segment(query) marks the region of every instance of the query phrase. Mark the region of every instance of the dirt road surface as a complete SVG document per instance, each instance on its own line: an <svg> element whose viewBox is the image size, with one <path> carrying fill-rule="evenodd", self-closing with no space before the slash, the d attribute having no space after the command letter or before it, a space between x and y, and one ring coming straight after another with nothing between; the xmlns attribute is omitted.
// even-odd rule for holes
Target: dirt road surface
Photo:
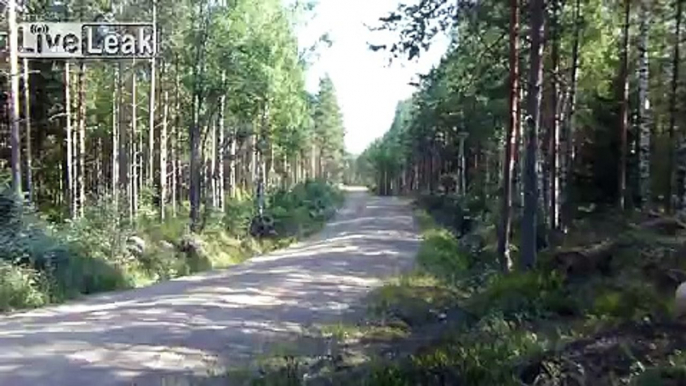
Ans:
<svg viewBox="0 0 686 386"><path fill-rule="evenodd" d="M391 197L373 197L361 189L348 189L346 204L320 234L287 249L257 257L229 269L181 278L140 289L102 295L62 305L0 317L0 386L58 386L171 385L188 374L201 374L211 367L235 366L256 358L278 343L297 337L304 329L316 323L333 323L384 278L411 267L420 242L407 201Z"/></svg>

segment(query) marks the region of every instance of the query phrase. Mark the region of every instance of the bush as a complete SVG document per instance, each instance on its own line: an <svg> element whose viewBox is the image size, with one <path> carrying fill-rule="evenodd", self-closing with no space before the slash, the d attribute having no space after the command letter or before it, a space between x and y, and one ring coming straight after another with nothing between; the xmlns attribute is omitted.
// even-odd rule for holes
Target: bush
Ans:
<svg viewBox="0 0 686 386"><path fill-rule="evenodd" d="M309 180L293 187L291 191L279 189L272 193L268 199L268 205L266 213L274 222L274 229L279 236L288 237L309 233L313 228L329 218L334 214L335 208L343 202L343 195L335 186L323 181Z"/></svg>
<svg viewBox="0 0 686 386"><path fill-rule="evenodd" d="M238 238L242 238L246 236L252 218L255 212L255 206L253 200L244 199L240 198L228 199L225 204L224 226L227 232L231 235Z"/></svg>
<svg viewBox="0 0 686 386"><path fill-rule="evenodd" d="M656 291L654 287L645 283L628 282L617 288L610 286L603 288L599 288L589 313L597 316L615 318L621 320L640 320L645 316L660 317L665 318L670 314L669 305L672 299L666 299Z"/></svg>
<svg viewBox="0 0 686 386"><path fill-rule="evenodd" d="M0 260L0 311L8 311L21 308L32 308L41 306L49 302L50 300L46 290L49 285L44 275L34 269L15 266Z"/></svg>
<svg viewBox="0 0 686 386"><path fill-rule="evenodd" d="M576 300L565 287L563 277L555 272L528 271L528 272L494 276L491 282L486 288L473 302L472 306L477 314L486 314L493 310L497 310L509 317L520 316L531 317L552 314L566 315L579 313L579 306Z"/></svg>
<svg viewBox="0 0 686 386"><path fill-rule="evenodd" d="M418 255L418 260L423 267L434 274L445 279L453 280L458 276L463 275L473 264L468 255L462 252L457 239L452 233L444 229L433 229L424 232L424 240L420 248Z"/></svg>

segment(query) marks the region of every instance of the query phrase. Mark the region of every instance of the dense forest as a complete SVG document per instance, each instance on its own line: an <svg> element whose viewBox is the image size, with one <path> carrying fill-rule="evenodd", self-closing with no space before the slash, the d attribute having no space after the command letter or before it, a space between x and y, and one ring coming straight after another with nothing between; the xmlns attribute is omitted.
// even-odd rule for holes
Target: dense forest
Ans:
<svg viewBox="0 0 686 386"><path fill-rule="evenodd" d="M2 193L0 257L3 281L11 284L0 291L0 309L39 305L73 295L129 286L180 275L216 263L221 265L300 234L310 232L330 214L341 198L332 183L342 180L345 163L343 122L333 83L327 76L321 79L317 94L305 89L306 72L320 50L332 43L325 34L309 49L299 49L295 28L311 18L312 5L296 1L287 6L278 1L89 1L30 0L5 4L10 54L6 56L3 83L5 94L2 130ZM80 60L17 59L11 52L17 23L31 21L94 21L154 23L159 53L152 59Z"/></svg>
<svg viewBox="0 0 686 386"><path fill-rule="evenodd" d="M498 220L502 269L509 270L515 265L509 251L512 231L521 231L521 265L534 266L537 250L565 231L586 207L673 212L684 210L685 190L681 151L685 136L678 124L686 119L683 103L685 95L679 75L685 65L679 54L683 42L682 1L657 1L597 2L592 0L554 1L458 2L457 6L440 1L423 1L416 5L403 7L382 20L381 29L400 29L401 40L392 46L372 45L373 50L387 49L399 60L415 57L440 29L450 27L453 43L440 64L423 77L414 96L398 105L392 127L359 157L357 169L382 194L410 192L454 193L479 199Z"/></svg>

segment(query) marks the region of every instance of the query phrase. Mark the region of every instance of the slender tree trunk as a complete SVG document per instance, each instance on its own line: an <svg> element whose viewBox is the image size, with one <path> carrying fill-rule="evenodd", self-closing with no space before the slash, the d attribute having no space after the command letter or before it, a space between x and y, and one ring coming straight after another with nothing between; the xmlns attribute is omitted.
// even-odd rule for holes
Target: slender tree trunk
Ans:
<svg viewBox="0 0 686 386"><path fill-rule="evenodd" d="M170 178L171 186L170 191L171 207L172 217L176 217L177 215L178 175L178 169L177 171L178 163L178 139L178 132L180 129L175 123L171 135L170 151L171 165L171 174Z"/></svg>
<svg viewBox="0 0 686 386"><path fill-rule="evenodd" d="M517 105L517 113L519 125L518 129L515 133L516 137L515 141L518 145L516 150L513 156L514 160L513 187L514 194L513 195L514 206L518 209L520 213L523 206L524 198L523 178L524 166L524 162L522 162L522 158L525 151L525 144L522 138L524 127L524 123L522 119L522 102ZM525 87L520 84L519 91L519 100L522 101L526 101ZM519 67L522 68L523 61L520 55Z"/></svg>
<svg viewBox="0 0 686 386"><path fill-rule="evenodd" d="M120 80L121 75L120 71L122 67L118 64L114 71L113 97L112 102L112 149L111 160L112 164L111 177L111 191L113 198L113 203L115 208L118 208L119 186L119 135L120 126L119 125L119 97L121 81Z"/></svg>
<svg viewBox="0 0 686 386"><path fill-rule="evenodd" d="M466 179L467 169L466 171L465 142L466 136L460 136L459 141L459 159L458 157L459 162L458 171L459 178L458 179L458 193L463 196L466 196L467 189L466 184Z"/></svg>
<svg viewBox="0 0 686 386"><path fill-rule="evenodd" d="M220 98L219 117L218 116L219 124L219 142L220 146L218 150L218 169L217 173L218 177L218 186L219 206L222 211L224 210L225 192L225 161L224 163L225 155L225 121L226 99L226 93L222 93ZM222 71L221 77L221 81L224 86L226 83L226 73Z"/></svg>
<svg viewBox="0 0 686 386"><path fill-rule="evenodd" d="M246 143L244 167L245 166L244 174L245 172L245 186L246 190L252 192L254 187L253 181L255 176L255 143L254 138L255 136L252 132L248 137Z"/></svg>
<svg viewBox="0 0 686 386"><path fill-rule="evenodd" d="M190 161L190 203L191 209L190 213L191 223L191 229L195 231L199 230L200 198L201 169L200 148L200 124L199 120L200 102L197 90L193 98L193 104L192 109L193 113L192 122L189 133L191 154Z"/></svg>
<svg viewBox="0 0 686 386"><path fill-rule="evenodd" d="M32 130L31 125L30 80L29 76L30 68L28 59L24 58L23 61L23 73L24 95L24 111L25 133L26 168L26 185L28 194L28 198L31 203L33 200L33 183L32 160Z"/></svg>
<svg viewBox="0 0 686 386"><path fill-rule="evenodd" d="M649 5L647 0L643 0L640 4L640 26L638 50L639 50L639 58L638 69L639 73L638 86L638 100L639 152L639 175L640 203L641 207L649 206L651 202L650 175L650 150L651 130L649 96L648 34L649 32Z"/></svg>
<svg viewBox="0 0 686 386"><path fill-rule="evenodd" d="M179 61L178 56L175 59L175 107L174 132L172 136L172 140L173 142L171 147L172 153L172 186L171 190L172 210L172 216L177 217L177 203L179 195L179 187L180 169L179 165L180 161L179 157L180 149L179 150L180 142L181 123L180 119L181 115L180 108L180 80Z"/></svg>
<svg viewBox="0 0 686 386"><path fill-rule="evenodd" d="M510 42L509 65L510 69L509 82L509 113L509 126L506 133L505 148L505 155L503 165L503 193L501 205L500 230L497 249L502 272L508 272L512 269L513 263L510 254L510 243L511 227L514 155L518 146L516 133L519 129L517 107L519 103L519 8L519 0L510 0Z"/></svg>
<svg viewBox="0 0 686 386"><path fill-rule="evenodd" d="M218 190L217 171L217 130L218 122L213 122L209 124L210 136L210 146L208 158L209 160L209 165L207 182L210 189L211 200L212 208L217 208L219 204L217 194Z"/></svg>
<svg viewBox="0 0 686 386"><path fill-rule="evenodd" d="M147 187L152 187L154 179L154 158L155 120L156 94L156 61L154 57L150 59L151 76L150 83L149 112L149 117L148 121L149 125L148 130L149 134L148 141L148 163L146 183ZM156 33L157 17L157 0L153 0L152 11L153 35L154 36L153 45L156 45L157 41ZM144 151L141 147L140 152Z"/></svg>
<svg viewBox="0 0 686 386"><path fill-rule="evenodd" d="M581 0L576 0L574 11L574 33L572 46L571 73L571 85L569 88L569 96L567 100L568 106L568 116L561 137L564 148L561 150L562 154L560 178L561 204L561 224L564 229L572 220L572 176L574 155L575 151L574 147L576 102L576 94L578 79L579 51L582 15L581 14Z"/></svg>
<svg viewBox="0 0 686 386"><path fill-rule="evenodd" d="M21 143L19 123L19 90L18 36L18 28L16 22L16 0L9 0L7 3L7 16L9 31L10 90L9 105L10 136L11 154L12 188L18 199L23 199L22 195L21 164Z"/></svg>
<svg viewBox="0 0 686 386"><path fill-rule="evenodd" d="M205 59L204 53L206 38L206 17L202 2L198 4L198 17L200 26L198 40L195 53L195 64L193 67L193 83L192 121L189 132L190 152L190 209L191 231L196 232L200 230L200 216L202 172L201 143L201 130L200 113L202 110L202 82L204 77L205 67L204 63Z"/></svg>
<svg viewBox="0 0 686 386"><path fill-rule="evenodd" d="M78 166L79 170L78 175L78 215L83 218L85 205L85 152L85 139L86 133L85 129L86 119L85 81L85 62L79 62L78 85L78 122L79 140L78 144L79 148L78 155Z"/></svg>
<svg viewBox="0 0 686 386"><path fill-rule="evenodd" d="M310 174L310 178L315 180L316 176L316 167L317 163L316 158L316 145L313 143L311 146L311 161L310 170L311 168Z"/></svg>
<svg viewBox="0 0 686 386"><path fill-rule="evenodd" d="M531 0L530 4L531 26L531 41L529 79L529 90L527 96L527 135L524 177L524 209L522 223L522 268L529 269L535 265L537 252L537 214L539 199L536 170L538 155L538 134L540 121L542 63L544 15L544 0Z"/></svg>
<svg viewBox="0 0 686 386"><path fill-rule="evenodd" d="M559 228L560 201L559 179L561 158L560 156L559 99L559 50L560 46L559 37L559 27L558 23L559 15L559 0L552 0L552 21L551 25L552 41L552 67L553 74L551 95L552 93L551 108L553 116L551 130L551 135L549 147L550 183L550 202L549 215L550 229L555 230Z"/></svg>
<svg viewBox="0 0 686 386"><path fill-rule="evenodd" d="M76 217L76 207L74 203L75 192L74 188L75 170L73 162L74 160L73 152L75 139L75 135L72 128L71 105L71 78L70 63L65 61L64 68L64 94L65 104L66 126L66 137L67 159L67 198L69 205L69 212L72 219Z"/></svg>
<svg viewBox="0 0 686 386"><path fill-rule="evenodd" d="M236 175L237 170L236 165L236 156L237 138L236 127L233 127L231 131L231 136L229 150L229 194L232 199L236 197L237 176Z"/></svg>
<svg viewBox="0 0 686 386"><path fill-rule="evenodd" d="M620 112L620 158L618 174L619 181L618 188L619 205L621 209L626 209L627 193L627 176L628 142L628 129L629 121L628 117L629 103L628 61L629 45L630 9L630 0L625 0L624 9L624 22L622 38L621 68L620 72L621 94L622 100Z"/></svg>
<svg viewBox="0 0 686 386"><path fill-rule="evenodd" d="M96 193L98 197L99 197L106 193L106 186L104 185L106 180L105 175L103 171L103 166L106 162L105 158L106 156L103 151L104 146L103 145L102 137L98 136L97 141L97 150L95 158L96 161L94 177L92 180L95 181L96 189Z"/></svg>
<svg viewBox="0 0 686 386"><path fill-rule="evenodd" d="M129 184L128 135L128 131L125 125L123 109L124 105L123 88L124 67L122 62L118 63L119 82L118 89L119 89L118 96L119 142L119 149L118 153L119 159L119 164L118 168L119 174L119 189L121 196L119 201L121 214L129 213L130 209Z"/></svg>
<svg viewBox="0 0 686 386"><path fill-rule="evenodd" d="M682 21L682 13L684 0L677 0L675 10L675 26L672 65L672 71L670 101L670 115L669 126L670 150L670 176L672 176L675 162L678 162L676 178L676 199L673 198L673 191L671 178L667 198L668 209L672 209L672 203L677 202L679 206L679 210L686 208L686 137L682 133L677 139L677 134L678 130L676 121L678 111L677 104L679 80L680 50L681 37L680 33ZM675 160L674 145L678 140L679 146L677 154L678 161Z"/></svg>
<svg viewBox="0 0 686 386"><path fill-rule="evenodd" d="M222 211L224 210L225 190L225 164L224 160L225 156L225 134L224 132L225 128L223 122L223 117L221 117L218 130L218 142L220 145L217 152L217 169L215 172L217 176L217 186L218 208Z"/></svg>
<svg viewBox="0 0 686 386"><path fill-rule="evenodd" d="M131 190L130 211L131 218L134 219L137 214L139 206L138 197L139 199L139 190L142 186L139 181L141 180L143 168L141 151L143 150L142 130L139 134L137 125L138 119L137 110L137 72L135 60L134 61L132 71L131 92L132 96L131 103L131 145L131 156L132 160L131 167L131 181L129 185Z"/></svg>
<svg viewBox="0 0 686 386"><path fill-rule="evenodd" d="M169 106L168 91L165 91L163 95L163 111L162 124L160 136L160 155L159 162L160 174L159 178L160 188L160 220L164 221L166 212L167 188L167 136L168 114Z"/></svg>

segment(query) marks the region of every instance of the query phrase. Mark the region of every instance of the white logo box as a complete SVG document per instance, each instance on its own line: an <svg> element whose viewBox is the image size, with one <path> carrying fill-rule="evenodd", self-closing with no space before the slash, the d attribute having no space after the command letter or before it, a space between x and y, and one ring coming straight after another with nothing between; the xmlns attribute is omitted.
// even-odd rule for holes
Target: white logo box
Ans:
<svg viewBox="0 0 686 386"><path fill-rule="evenodd" d="M19 56L23 58L67 59L152 58L157 54L157 45L154 36L154 25L150 23L96 23L62 22L57 23L45 22L19 23Z"/></svg>

